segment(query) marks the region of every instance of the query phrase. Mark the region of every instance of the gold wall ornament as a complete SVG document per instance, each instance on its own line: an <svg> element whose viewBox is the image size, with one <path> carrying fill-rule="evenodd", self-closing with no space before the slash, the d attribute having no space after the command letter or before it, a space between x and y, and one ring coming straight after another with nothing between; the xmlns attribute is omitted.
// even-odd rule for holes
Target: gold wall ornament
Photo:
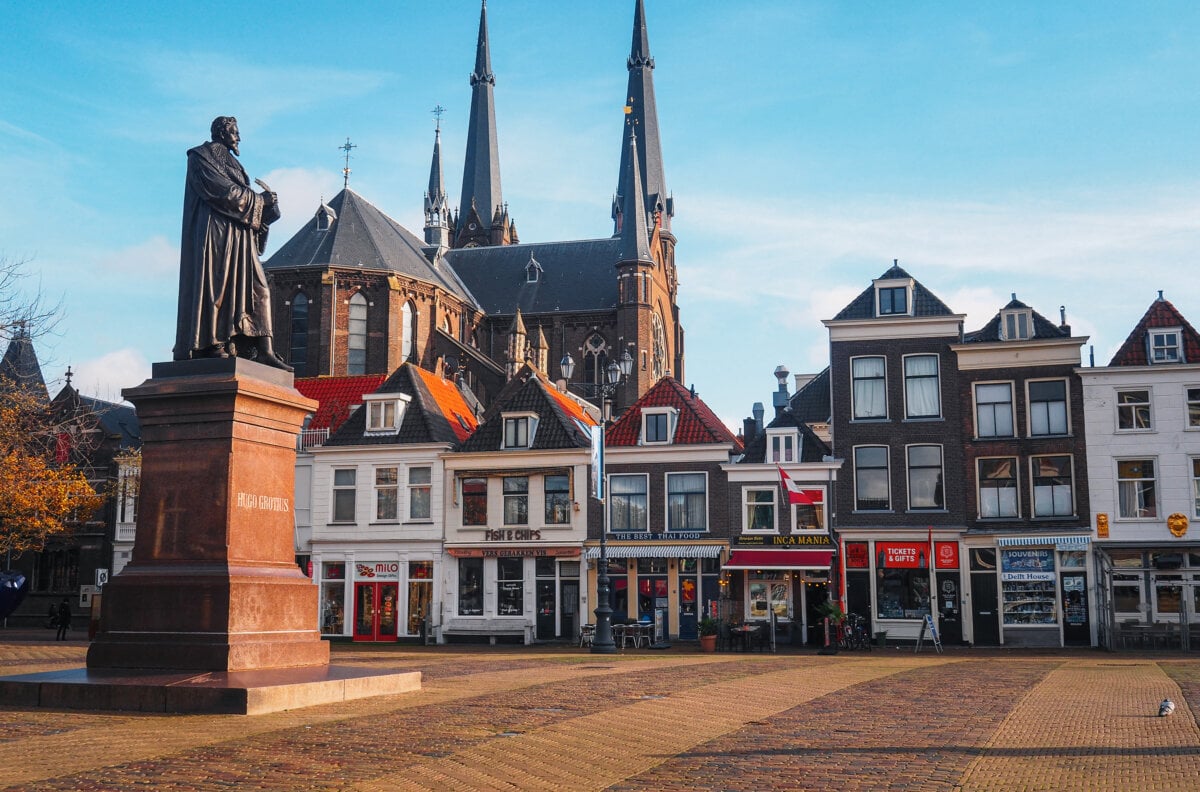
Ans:
<svg viewBox="0 0 1200 792"><path fill-rule="evenodd" d="M1173 536L1177 537L1181 537L1186 534L1188 527L1188 519L1186 515L1182 513L1177 512L1169 515L1167 519L1167 526Z"/></svg>
<svg viewBox="0 0 1200 792"><path fill-rule="evenodd" d="M1103 539L1109 538L1109 519L1107 513L1097 513L1096 518L1097 537Z"/></svg>

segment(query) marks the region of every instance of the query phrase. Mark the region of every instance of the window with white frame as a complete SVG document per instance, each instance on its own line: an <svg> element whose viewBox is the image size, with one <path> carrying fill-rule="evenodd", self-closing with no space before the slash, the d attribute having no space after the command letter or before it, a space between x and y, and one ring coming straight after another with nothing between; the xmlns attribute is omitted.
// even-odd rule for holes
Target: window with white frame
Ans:
<svg viewBox="0 0 1200 792"><path fill-rule="evenodd" d="M1030 434L1034 436L1055 435L1065 435L1068 431L1068 418L1066 388L1066 380L1029 381L1028 389Z"/></svg>
<svg viewBox="0 0 1200 792"><path fill-rule="evenodd" d="M1152 429L1150 394L1149 389L1134 389L1117 391L1117 431L1142 431Z"/></svg>
<svg viewBox="0 0 1200 792"><path fill-rule="evenodd" d="M1031 469L1033 492L1033 517L1061 517L1072 516L1075 511L1073 495L1073 470L1072 457L1068 455L1049 455L1031 457Z"/></svg>
<svg viewBox="0 0 1200 792"><path fill-rule="evenodd" d="M408 468L408 492L409 520L428 520L431 515L431 468L426 466L418 466Z"/></svg>
<svg viewBox="0 0 1200 792"><path fill-rule="evenodd" d="M1187 428L1192 429L1200 428L1200 387L1188 387L1186 390L1186 403L1187 413L1186 424Z"/></svg>
<svg viewBox="0 0 1200 792"><path fill-rule="evenodd" d="M398 434L406 406L411 399L407 394L390 393L388 394L375 394L364 396L364 403L366 410L366 429L368 434Z"/></svg>
<svg viewBox="0 0 1200 792"><path fill-rule="evenodd" d="M524 559L519 557L502 557L497 559L497 616L521 616L524 612Z"/></svg>
<svg viewBox="0 0 1200 792"><path fill-rule="evenodd" d="M1190 460L1191 468L1192 484L1193 506L1193 518L1200 518L1200 458L1193 458Z"/></svg>
<svg viewBox="0 0 1200 792"><path fill-rule="evenodd" d="M396 521L398 517L398 468L393 466L375 468L375 521L386 522Z"/></svg>
<svg viewBox="0 0 1200 792"><path fill-rule="evenodd" d="M939 362L937 355L910 355L904 357L905 392L906 418L928 418L940 416Z"/></svg>
<svg viewBox="0 0 1200 792"><path fill-rule="evenodd" d="M355 522L356 491L356 468L338 468L333 470L332 517L332 522Z"/></svg>
<svg viewBox="0 0 1200 792"><path fill-rule="evenodd" d="M669 444L673 437L675 425L676 411L670 408L642 408L642 444Z"/></svg>
<svg viewBox="0 0 1200 792"><path fill-rule="evenodd" d="M1003 311L1001 324L1003 336L1003 340L1028 340L1032 334L1032 309L1017 309L1019 310Z"/></svg>
<svg viewBox="0 0 1200 792"><path fill-rule="evenodd" d="M992 437L1014 437L1012 383L978 383L974 387L976 410L976 436L981 438Z"/></svg>
<svg viewBox="0 0 1200 792"><path fill-rule="evenodd" d="M1149 352L1149 359L1152 364L1167 363L1177 363L1181 361L1181 333L1179 329L1162 329L1156 328L1148 332Z"/></svg>
<svg viewBox="0 0 1200 792"><path fill-rule="evenodd" d="M1014 518L1019 516L1019 506L1017 472L1017 459L1013 457L977 459L979 502L979 518L984 519L997 519Z"/></svg>
<svg viewBox="0 0 1200 792"><path fill-rule="evenodd" d="M743 530L747 532L777 532L776 517L776 499L777 487L744 487L743 492L743 513L744 519Z"/></svg>
<svg viewBox="0 0 1200 792"><path fill-rule="evenodd" d="M503 513L505 525L528 525L528 477L522 476L510 476L503 478Z"/></svg>
<svg viewBox="0 0 1200 792"><path fill-rule="evenodd" d="M795 429L778 430L768 429L766 433L768 446L768 461L775 464L790 463L798 461L799 434Z"/></svg>
<svg viewBox="0 0 1200 792"><path fill-rule="evenodd" d="M911 445L907 449L909 508L915 510L944 509L944 493L942 463L942 447L938 445Z"/></svg>
<svg viewBox="0 0 1200 792"><path fill-rule="evenodd" d="M461 491L463 515L463 526L486 526L488 522L488 480L484 478L463 478L461 482Z"/></svg>
<svg viewBox="0 0 1200 792"><path fill-rule="evenodd" d="M647 515L647 495L648 477L644 474L610 474L608 478L609 532L644 532L648 530Z"/></svg>
<svg viewBox="0 0 1200 792"><path fill-rule="evenodd" d="M537 425L537 417L531 414L521 414L515 415L503 414L503 449L523 449L532 447Z"/></svg>
<svg viewBox="0 0 1200 792"><path fill-rule="evenodd" d="M887 418L885 358L881 356L851 358L853 418L858 420Z"/></svg>
<svg viewBox="0 0 1200 792"><path fill-rule="evenodd" d="M565 524L570 522L571 516L571 503L569 481L568 475L563 474L545 475L544 481L545 519L546 524Z"/></svg>
<svg viewBox="0 0 1200 792"><path fill-rule="evenodd" d="M821 502L812 504L791 504L791 533L799 533L821 531L825 531L824 516L824 496L822 495Z"/></svg>
<svg viewBox="0 0 1200 792"><path fill-rule="evenodd" d="M877 296L878 316L897 315L907 315L909 310L908 288L904 286L877 286L876 290Z"/></svg>
<svg viewBox="0 0 1200 792"><path fill-rule="evenodd" d="M888 456L889 451L887 446L862 446L854 449L855 496L855 509L861 511L882 511L890 509L890 490Z"/></svg>
<svg viewBox="0 0 1200 792"><path fill-rule="evenodd" d="M667 531L686 531L690 532L707 530L706 510L706 473L667 473L666 477L667 493Z"/></svg>
<svg viewBox="0 0 1200 792"><path fill-rule="evenodd" d="M1120 519L1148 519L1157 517L1157 502L1155 468L1155 461L1151 459L1127 459L1117 461L1118 509Z"/></svg>

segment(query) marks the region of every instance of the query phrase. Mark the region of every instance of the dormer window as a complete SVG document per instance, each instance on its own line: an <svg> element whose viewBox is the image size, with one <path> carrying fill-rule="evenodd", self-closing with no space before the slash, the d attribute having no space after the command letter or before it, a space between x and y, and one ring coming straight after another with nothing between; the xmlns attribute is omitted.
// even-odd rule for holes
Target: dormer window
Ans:
<svg viewBox="0 0 1200 792"><path fill-rule="evenodd" d="M1149 360L1151 364L1170 363L1178 363L1183 361L1181 345L1181 333L1178 328L1171 329L1154 329L1148 332L1149 352Z"/></svg>
<svg viewBox="0 0 1200 792"><path fill-rule="evenodd" d="M503 432L502 449L527 449L532 447L537 426L537 416L531 412L522 414L503 414Z"/></svg>
<svg viewBox="0 0 1200 792"><path fill-rule="evenodd" d="M1032 309L1020 310L1004 311L1001 315L1001 330L1002 340L1028 340L1032 335Z"/></svg>
<svg viewBox="0 0 1200 792"><path fill-rule="evenodd" d="M875 281L876 303L876 315L880 317L887 316L899 316L912 315L912 295L913 283L911 279L890 279Z"/></svg>
<svg viewBox="0 0 1200 792"><path fill-rule="evenodd" d="M333 224L337 218L336 212L323 201L315 214L316 224L316 230L321 231L329 231Z"/></svg>
<svg viewBox="0 0 1200 792"><path fill-rule="evenodd" d="M531 254L528 262L525 268L526 274L526 283L535 283L539 281L541 275L544 271L541 265Z"/></svg>
<svg viewBox="0 0 1200 792"><path fill-rule="evenodd" d="M679 411L668 407L661 408L644 408L642 412L642 445L661 444L669 444L672 440Z"/></svg>
<svg viewBox="0 0 1200 792"><path fill-rule="evenodd" d="M795 429L779 430L767 429L767 461L776 464L797 462L799 457L799 434Z"/></svg>
<svg viewBox="0 0 1200 792"><path fill-rule="evenodd" d="M366 435L393 435L398 434L406 407L411 400L410 395L399 393L388 393L384 394L373 394L364 396L364 402L367 411L366 418Z"/></svg>

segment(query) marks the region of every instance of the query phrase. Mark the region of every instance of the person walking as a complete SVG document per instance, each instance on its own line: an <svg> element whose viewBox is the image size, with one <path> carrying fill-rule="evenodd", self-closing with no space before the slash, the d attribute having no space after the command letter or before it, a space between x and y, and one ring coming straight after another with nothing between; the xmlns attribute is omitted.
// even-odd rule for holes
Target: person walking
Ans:
<svg viewBox="0 0 1200 792"><path fill-rule="evenodd" d="M66 634L70 627L72 614L68 598L64 598L58 607L57 618L57 631L56 640L66 640Z"/></svg>

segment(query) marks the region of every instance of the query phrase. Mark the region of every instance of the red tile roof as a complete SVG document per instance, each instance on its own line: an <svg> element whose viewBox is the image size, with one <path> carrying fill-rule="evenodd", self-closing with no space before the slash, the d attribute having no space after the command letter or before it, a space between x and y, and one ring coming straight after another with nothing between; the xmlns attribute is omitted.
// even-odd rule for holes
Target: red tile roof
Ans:
<svg viewBox="0 0 1200 792"><path fill-rule="evenodd" d="M411 371L419 376L433 398L435 403L459 441L463 441L474 431L478 424L477 420L455 385L434 373L412 364Z"/></svg>
<svg viewBox="0 0 1200 792"><path fill-rule="evenodd" d="M672 407L680 411L672 443L678 445L730 443L740 452L742 445L730 430L703 401L673 377L664 377L631 406L617 422L606 431L605 440L607 446L637 446L640 438L642 409L648 407Z"/></svg>
<svg viewBox="0 0 1200 792"><path fill-rule="evenodd" d="M363 403L363 395L374 392L386 379L386 375L366 375L362 376L336 376L295 379L295 387L304 396L320 403L308 428L313 429L329 428L333 432L349 416L351 408Z"/></svg>
<svg viewBox="0 0 1200 792"><path fill-rule="evenodd" d="M1152 328L1181 328L1183 347L1183 362L1192 363L1200 363L1200 335L1169 301L1160 297L1154 301L1109 363L1109 366L1140 366L1149 365L1147 342L1147 331Z"/></svg>
<svg viewBox="0 0 1200 792"><path fill-rule="evenodd" d="M554 385L535 373L541 387L560 407L568 417L578 420L589 426L597 426L597 421L583 409L577 401L559 391Z"/></svg>

